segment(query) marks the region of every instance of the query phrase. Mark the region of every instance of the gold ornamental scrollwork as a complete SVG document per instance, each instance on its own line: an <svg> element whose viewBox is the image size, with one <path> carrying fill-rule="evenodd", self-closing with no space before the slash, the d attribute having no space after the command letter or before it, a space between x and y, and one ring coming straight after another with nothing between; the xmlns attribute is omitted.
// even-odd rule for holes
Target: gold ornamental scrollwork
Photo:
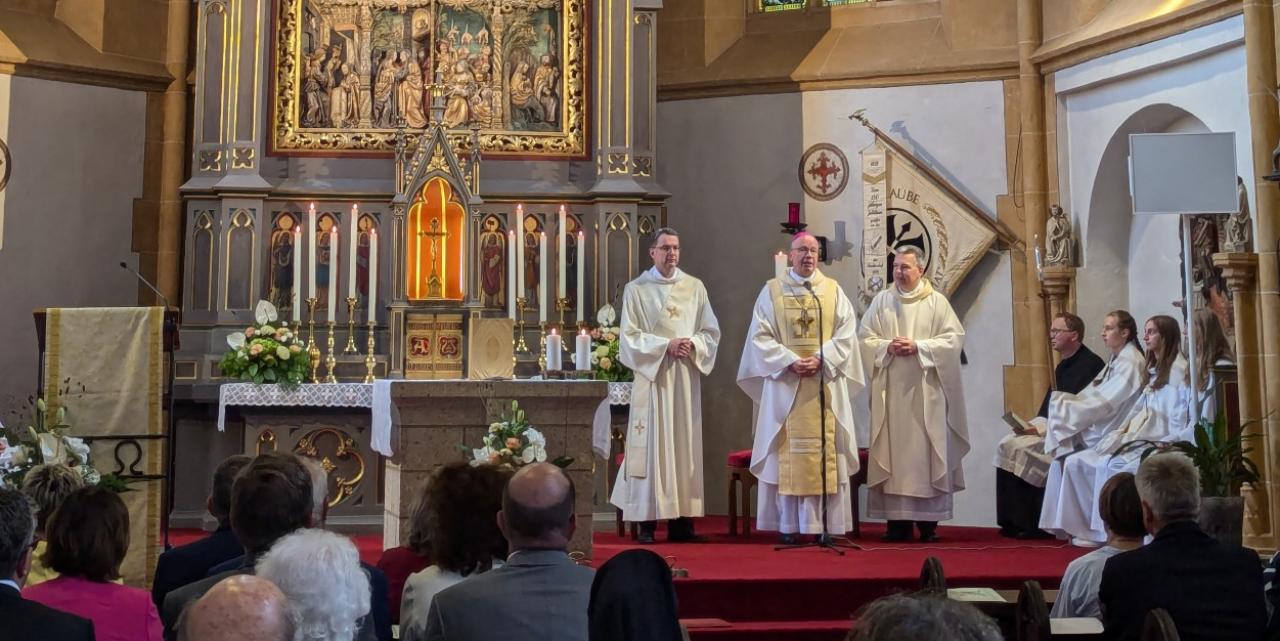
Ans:
<svg viewBox="0 0 1280 641"><path fill-rule="evenodd" d="M300 439L295 447L295 453L318 459L335 484L335 491L328 498L328 504L330 508L337 506L350 498L363 479L365 472L365 464L354 438L340 430L332 428L324 428L309 432ZM353 474L335 473L335 471L342 472L338 462L346 459L353 459L355 466ZM322 445L331 441L335 443L332 450L323 449Z"/></svg>
<svg viewBox="0 0 1280 641"><path fill-rule="evenodd" d="M275 19L271 152L292 155L332 155L336 152L385 154L395 150L395 119L407 121L409 145L416 145L425 125L434 79L444 92L446 108L442 119L451 127L450 143L463 153L471 148L470 126L480 125L480 150L490 155L586 158L588 129L586 0L278 0ZM378 106L398 101L390 116ZM418 69L421 81L405 82Z"/></svg>

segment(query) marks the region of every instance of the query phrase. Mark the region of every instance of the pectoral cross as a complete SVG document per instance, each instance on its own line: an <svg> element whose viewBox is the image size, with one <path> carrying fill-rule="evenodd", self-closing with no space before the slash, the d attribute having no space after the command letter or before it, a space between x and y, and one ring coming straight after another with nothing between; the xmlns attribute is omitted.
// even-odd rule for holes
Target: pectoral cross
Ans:
<svg viewBox="0 0 1280 641"><path fill-rule="evenodd" d="M439 271L440 239L448 235L445 231L440 231L440 218L431 218L430 231L419 231L418 236L423 237L430 237L431 268L427 280L427 298L443 298L443 282Z"/></svg>
<svg viewBox="0 0 1280 641"><path fill-rule="evenodd" d="M802 338L810 336L810 329L815 320L809 313L808 301L806 300L801 310L800 316L796 319L795 324L796 325L795 334L796 338Z"/></svg>

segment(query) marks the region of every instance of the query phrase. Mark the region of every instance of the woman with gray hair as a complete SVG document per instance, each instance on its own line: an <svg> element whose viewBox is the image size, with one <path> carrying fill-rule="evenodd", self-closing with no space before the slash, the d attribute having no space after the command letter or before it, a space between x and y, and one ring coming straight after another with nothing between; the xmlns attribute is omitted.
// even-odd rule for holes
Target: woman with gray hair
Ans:
<svg viewBox="0 0 1280 641"><path fill-rule="evenodd" d="M347 537L317 529L302 529L279 539L256 565L256 574L274 583L287 596L289 612L295 627L294 641L352 641L358 631L361 619L370 612L370 594L369 581L361 567L356 547Z"/></svg>
<svg viewBox="0 0 1280 641"><path fill-rule="evenodd" d="M1002 635L995 622L970 604L933 595L918 594L914 595L892 595L875 600L860 610L845 641L1002 641Z"/></svg>

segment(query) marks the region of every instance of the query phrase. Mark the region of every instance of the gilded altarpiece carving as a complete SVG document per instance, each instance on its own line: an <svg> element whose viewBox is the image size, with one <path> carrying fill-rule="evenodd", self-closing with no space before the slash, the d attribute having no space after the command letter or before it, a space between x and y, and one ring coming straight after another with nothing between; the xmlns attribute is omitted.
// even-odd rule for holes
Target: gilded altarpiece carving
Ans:
<svg viewBox="0 0 1280 641"><path fill-rule="evenodd" d="M276 153L321 153L337 151L390 152L395 148L395 127L402 121L410 130L426 128L432 85L439 85L445 104L442 121L455 132L456 147L469 148L471 139L461 131L479 127L481 149L490 154L583 157L587 156L585 2L581 0L278 0L274 38L276 64L273 93L272 146Z"/></svg>

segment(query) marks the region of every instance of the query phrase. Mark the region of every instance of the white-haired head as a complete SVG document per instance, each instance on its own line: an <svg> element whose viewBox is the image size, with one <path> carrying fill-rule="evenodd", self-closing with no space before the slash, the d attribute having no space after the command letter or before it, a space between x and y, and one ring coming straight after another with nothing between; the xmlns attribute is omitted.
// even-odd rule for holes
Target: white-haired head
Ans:
<svg viewBox="0 0 1280 641"><path fill-rule="evenodd" d="M329 485L328 479L329 475L321 461L310 456L299 455L299 459L310 475L312 483L312 527L323 527L327 516L327 497Z"/></svg>
<svg viewBox="0 0 1280 641"><path fill-rule="evenodd" d="M353 641L361 619L370 612L370 590L368 578L361 567L355 545L347 537L317 529L303 529L281 538L256 565L256 574L278 586L287 598L290 615L295 627L295 641Z"/></svg>
<svg viewBox="0 0 1280 641"><path fill-rule="evenodd" d="M1153 536L1163 525L1177 521L1194 520L1198 517L1200 501L1199 472L1190 458L1180 452L1165 452L1150 456L1142 462L1135 477L1136 486L1144 511L1144 524Z"/></svg>

